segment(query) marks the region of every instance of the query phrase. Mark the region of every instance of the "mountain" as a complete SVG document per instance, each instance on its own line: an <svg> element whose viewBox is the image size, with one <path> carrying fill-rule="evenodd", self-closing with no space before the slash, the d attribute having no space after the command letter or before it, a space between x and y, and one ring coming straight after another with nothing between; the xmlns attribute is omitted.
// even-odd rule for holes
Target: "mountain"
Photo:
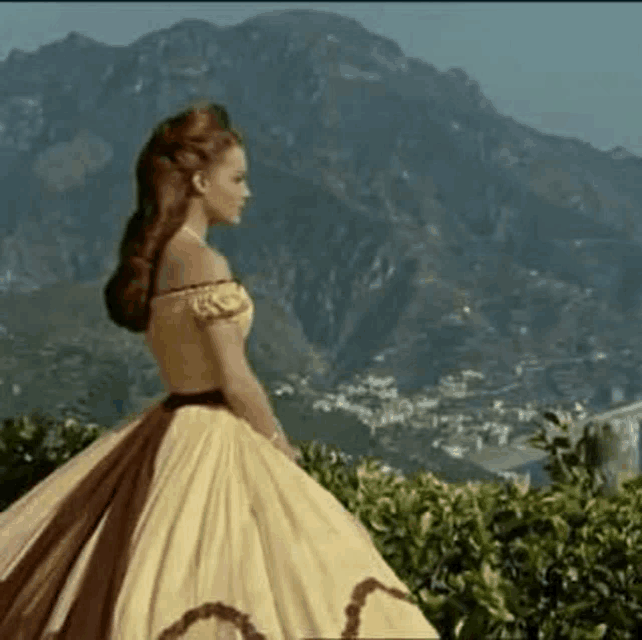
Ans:
<svg viewBox="0 0 642 640"><path fill-rule="evenodd" d="M249 343L254 359L274 371L274 351L282 354L278 367L284 371L303 353L317 359L317 382L332 386L360 371L393 375L405 391L434 386L445 372L462 367L478 368L495 387L515 382L522 397L550 401L580 397L597 409L609 405L616 385L625 399L633 399L640 386L640 352L636 349L642 294L638 273L642 267L642 159L617 149L604 153L579 140L546 135L497 112L474 80L459 68L442 73L422 60L407 57L396 43L366 30L355 20L315 10L294 10L263 14L226 29L201 20L186 20L146 35L127 46L108 46L75 33L28 54L14 49L0 67L0 187L5 199L0 215L0 284L8 291L33 291L61 283L102 285L113 266L117 244L134 202L133 168L137 152L156 122L201 96L228 105L233 121L247 136L253 202L240 229L212 231L210 239L266 303L265 334L269 337L276 312L298 342L296 348L277 341L270 355L266 339Z"/></svg>

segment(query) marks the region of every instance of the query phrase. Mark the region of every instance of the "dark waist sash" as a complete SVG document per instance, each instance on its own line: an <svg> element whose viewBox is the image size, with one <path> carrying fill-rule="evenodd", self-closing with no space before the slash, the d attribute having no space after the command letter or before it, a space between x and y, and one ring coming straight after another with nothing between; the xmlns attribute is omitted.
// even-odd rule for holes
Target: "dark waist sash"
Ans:
<svg viewBox="0 0 642 640"><path fill-rule="evenodd" d="M163 402L163 407L169 410L175 410L183 406L194 404L204 404L223 405L228 403L223 393L220 389L216 389L208 391L194 394L185 394L171 393Z"/></svg>

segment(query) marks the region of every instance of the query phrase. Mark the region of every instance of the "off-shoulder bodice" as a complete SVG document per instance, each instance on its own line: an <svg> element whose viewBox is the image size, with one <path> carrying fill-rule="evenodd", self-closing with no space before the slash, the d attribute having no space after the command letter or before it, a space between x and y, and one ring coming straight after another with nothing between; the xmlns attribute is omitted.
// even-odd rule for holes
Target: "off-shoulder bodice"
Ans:
<svg viewBox="0 0 642 640"><path fill-rule="evenodd" d="M224 280L185 287L156 295L151 300L151 312L148 328L145 335L146 341L158 364L163 382L168 392L195 393L221 387L220 375L204 330L208 324L222 320L232 320L239 323L246 340L250 332L254 315L254 305L248 292L238 280Z"/></svg>

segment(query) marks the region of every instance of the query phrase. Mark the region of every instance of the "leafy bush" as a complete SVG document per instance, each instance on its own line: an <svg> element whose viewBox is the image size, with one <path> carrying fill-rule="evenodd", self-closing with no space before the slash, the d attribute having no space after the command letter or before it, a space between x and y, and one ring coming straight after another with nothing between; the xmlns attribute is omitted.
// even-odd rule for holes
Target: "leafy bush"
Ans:
<svg viewBox="0 0 642 640"><path fill-rule="evenodd" d="M441 640L600 639L627 640L642 637L642 478L627 481L615 496L602 496L591 469L591 460L576 453L570 440L551 439L541 432L532 439L549 453L549 463L554 479L553 486L534 490L526 483L444 483L425 470L406 477L382 471L382 460L365 456L353 463L337 448L314 441L294 442L302 449L301 467L340 501L367 529L379 552L408 587L416 603L439 632ZM3 509L56 468L96 439L105 429L68 422L61 425L40 414L6 421L0 435L0 482ZM51 443L44 437L52 429L55 435Z"/></svg>
<svg viewBox="0 0 642 640"><path fill-rule="evenodd" d="M0 510L4 510L65 462L84 449L107 430L94 424L82 424L72 418L61 421L39 411L34 411L29 414L3 420L0 435Z"/></svg>

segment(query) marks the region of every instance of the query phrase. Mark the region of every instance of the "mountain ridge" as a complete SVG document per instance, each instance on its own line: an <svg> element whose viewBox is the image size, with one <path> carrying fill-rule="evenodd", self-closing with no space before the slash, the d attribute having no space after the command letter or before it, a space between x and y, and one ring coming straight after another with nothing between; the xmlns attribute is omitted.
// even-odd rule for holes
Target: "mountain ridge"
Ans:
<svg viewBox="0 0 642 640"><path fill-rule="evenodd" d="M208 239L228 256L237 273L252 279L257 292L276 301L309 349L324 359L324 384L333 385L359 371L390 371L405 390L434 386L445 370L478 365L490 380L514 381L524 398L589 401L597 409L606 407L616 385L631 400L639 387L641 367L636 339L642 291L636 275L642 267L642 163L619 148L603 152L580 140L545 134L499 113L464 69L441 72L427 62L405 56L399 45L335 14L297 10L252 18L230 28L187 19L116 48L73 33L30 54L12 51L0 68L0 182L7 204L0 212L0 288L28 291L61 283L104 282L113 267L122 227L133 209L133 167L138 150L158 120L203 97L225 104L247 139L254 200L238 230L212 230ZM531 354L556 364L518 377L514 372ZM249 345L257 361L268 358L254 341ZM609 356L593 362L600 341Z"/></svg>

